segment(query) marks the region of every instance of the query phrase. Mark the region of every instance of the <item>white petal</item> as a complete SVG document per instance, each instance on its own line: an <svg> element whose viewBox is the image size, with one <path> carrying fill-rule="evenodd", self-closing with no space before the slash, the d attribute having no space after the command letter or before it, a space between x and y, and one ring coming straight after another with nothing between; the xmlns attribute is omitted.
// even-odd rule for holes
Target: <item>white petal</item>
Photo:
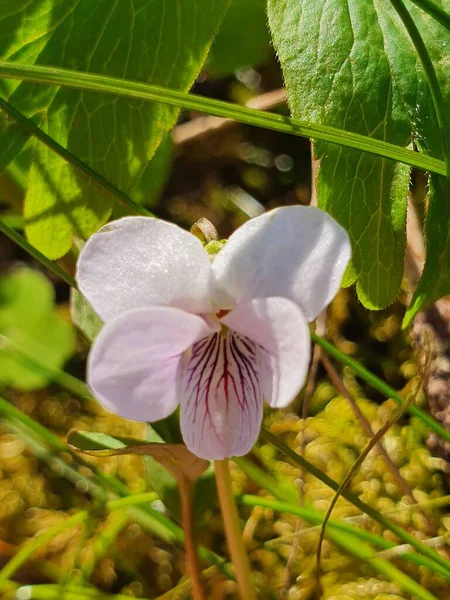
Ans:
<svg viewBox="0 0 450 600"><path fill-rule="evenodd" d="M210 292L211 267L208 256L198 238L175 225L149 217L127 217L107 224L89 239L79 257L77 271L77 280L81 291L102 319L106 321L129 309L147 306L174 306L193 313L211 313Z"/></svg>
<svg viewBox="0 0 450 600"><path fill-rule="evenodd" d="M287 406L297 395L304 383L308 369L310 357L310 337L308 325L299 307L287 298L273 298L257 299L240 306L222 318L221 322L233 330L245 336L257 345L259 352L261 386L266 400L270 406L279 408Z"/></svg>
<svg viewBox="0 0 450 600"><path fill-rule="evenodd" d="M188 313L176 308L162 307L136 309L125 313L105 325L96 339L89 355L87 380L95 396L105 408L126 418L139 421L156 421L170 415L179 403L178 388L178 376L182 355L191 345L206 336L210 335L213 330L201 317Z"/></svg>
<svg viewBox="0 0 450 600"><path fill-rule="evenodd" d="M350 257L350 245L347 233L326 213L314 207L291 206L276 209L248 221L233 234L214 260L212 267L215 278L214 305L219 308L230 308L252 299L275 296L289 298L301 308L308 321L313 320L333 298L337 292Z"/></svg>
<svg viewBox="0 0 450 600"><path fill-rule="evenodd" d="M232 331L212 335L193 346L191 355L185 367L182 388L180 409L181 429L186 446L197 456L210 460L221 460L227 457L240 456L249 452L257 440L261 425L263 409L263 400L260 385L256 347L250 340Z"/></svg>

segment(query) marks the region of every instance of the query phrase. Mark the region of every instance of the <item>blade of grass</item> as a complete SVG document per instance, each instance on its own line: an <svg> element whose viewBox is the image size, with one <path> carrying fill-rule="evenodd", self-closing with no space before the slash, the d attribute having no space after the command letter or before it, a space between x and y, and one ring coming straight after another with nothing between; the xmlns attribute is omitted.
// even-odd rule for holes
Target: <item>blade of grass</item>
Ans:
<svg viewBox="0 0 450 600"><path fill-rule="evenodd" d="M80 576L84 581L88 582L90 579L99 561L107 552L110 547L114 542L130 520L127 512L122 510L116 510L111 522L107 523L101 532L96 537L93 544L92 555L86 563L82 565Z"/></svg>
<svg viewBox="0 0 450 600"><path fill-rule="evenodd" d="M382 393L386 398L390 398L401 404L404 400L395 389L391 387L356 361L348 356L331 343L311 331L311 337L313 342L322 348L331 356L343 364L347 366L358 376L365 381L372 387ZM429 414L414 405L408 408L408 413L419 418L425 424L435 433L445 440L450 442L450 432L448 431Z"/></svg>
<svg viewBox="0 0 450 600"><path fill-rule="evenodd" d="M52 67L22 65L15 63L0 61L0 78L9 78L100 92L159 102L187 109L229 118L248 124L304 137L318 139L349 147L394 160L425 170L446 175L445 165L442 161L383 141L323 125L311 124L268 112L249 109L235 104L172 90L158 86L122 79Z"/></svg>
<svg viewBox="0 0 450 600"><path fill-rule="evenodd" d="M34 258L52 272L64 281L70 286L76 288L76 282L74 278L57 264L46 257L29 243L24 236L19 233L4 221L0 219L0 231L13 241Z"/></svg>
<svg viewBox="0 0 450 600"><path fill-rule="evenodd" d="M448 13L440 6L433 0L409 0L414 4L433 18L450 31L450 14Z"/></svg>
<svg viewBox="0 0 450 600"><path fill-rule="evenodd" d="M394 533L405 542L411 544L416 550L439 564L450 574L450 562L432 549L426 546L405 530L393 522L384 515L368 505L346 489L342 491L343 497L369 516ZM339 488L339 484L308 461L304 457L297 454L290 448L270 432L263 428L260 436L290 459L295 464L305 469L333 490L337 491Z"/></svg>
<svg viewBox="0 0 450 600"><path fill-rule="evenodd" d="M354 538L343 533L337 534L333 532L330 537L333 542L340 545L341 547L361 561L368 564L376 571L397 584L402 589L413 596L422 600L437 600L435 596L415 581L392 564L390 561L376 557L372 549L364 544L355 544Z"/></svg>
<svg viewBox="0 0 450 600"><path fill-rule="evenodd" d="M294 488L292 498L287 502L285 498L285 492L277 488L277 482L272 476L267 474L256 465L252 464L252 470L245 470L246 465L238 464L240 468L244 467L244 472L256 483L264 489L268 489L261 485L263 481L270 484L271 493L277 500L270 500L256 496L244 495L237 500L244 504L254 506L260 505L265 507L295 515L314 525L322 525L325 514L310 507L301 507L295 503ZM353 517L345 521L330 520L330 525L347 532L384 550L395 548L396 544L365 530L353 525ZM417 553L409 553L405 559L430 568L434 572L438 572L450 581L450 572L429 558ZM449 504L447 499L440 501L438 506ZM408 508L417 510L417 506ZM258 504L261 499L263 504ZM290 538L294 537L293 533Z"/></svg>
<svg viewBox="0 0 450 600"><path fill-rule="evenodd" d="M257 496L245 494L236 498L237 502L245 506L254 507L259 506L283 513L291 514L297 516L311 524L320 527L324 519L324 513L311 508L300 507L295 505L286 503ZM365 530L353 527L347 523L340 521L330 519L328 524L329 528L346 533L363 541L367 542L384 551L395 551L398 546L382 537ZM398 555L398 557L420 566L424 566L434 573L439 573L441 576L450 581L450 575L448 571L444 569L434 561L417 553L408 551Z"/></svg>
<svg viewBox="0 0 450 600"><path fill-rule="evenodd" d="M349 554L369 565L376 571L395 583L402 589L416 598L423 600L438 600L435 596L418 583L395 566L388 560L376 557L372 549L365 544L355 543L354 537L344 533L331 532L330 538L334 543L339 545Z"/></svg>
<svg viewBox="0 0 450 600"><path fill-rule="evenodd" d="M0 351L5 351L18 362L23 366L35 372L43 375L50 380L79 397L85 399L91 398L90 390L86 384L80 380L72 377L68 374L61 370L56 368L53 369L43 364L37 360L28 352L9 338L0 334Z"/></svg>
<svg viewBox="0 0 450 600"><path fill-rule="evenodd" d="M173 588L154 600L179 600L182 598L186 598L190 596L191 583L189 579L185 579L180 583ZM206 579L214 575L216 571L215 567L211 567L202 571L202 578Z"/></svg>
<svg viewBox="0 0 450 600"><path fill-rule="evenodd" d="M340 395L347 399L362 428L370 439L374 434L371 424L360 409L355 399L346 386L339 374L325 354L322 353L321 360L329 379ZM376 445L378 453L382 456L387 468L392 474L395 479L397 485L403 493L409 497L417 505L417 501L412 491L389 456L381 440ZM432 525L424 511L423 514L428 523L429 531L433 530Z"/></svg>
<svg viewBox="0 0 450 600"><path fill-rule="evenodd" d="M110 506L106 501L105 482L95 477L89 478L79 473L79 471L48 450L46 446L42 445L36 437L17 424L6 422L7 427L27 444L33 451L37 458L45 462L56 475L67 480L75 486L77 490L94 498L105 511ZM147 505L139 510L135 520L150 532L167 542L181 543L183 539L181 528L161 513ZM122 509L120 502L123 498L118 498L114 510ZM144 526L140 517L142 511L146 516L146 523ZM128 492L124 499L129 500L131 497ZM87 465L91 470L93 465ZM129 508L134 509L134 505Z"/></svg>
<svg viewBox="0 0 450 600"><path fill-rule="evenodd" d="M240 469L262 489L264 489L282 501L289 502L296 502L296 491L294 486L280 485L279 481L264 471L247 458L239 457L234 457L233 462L238 465Z"/></svg>

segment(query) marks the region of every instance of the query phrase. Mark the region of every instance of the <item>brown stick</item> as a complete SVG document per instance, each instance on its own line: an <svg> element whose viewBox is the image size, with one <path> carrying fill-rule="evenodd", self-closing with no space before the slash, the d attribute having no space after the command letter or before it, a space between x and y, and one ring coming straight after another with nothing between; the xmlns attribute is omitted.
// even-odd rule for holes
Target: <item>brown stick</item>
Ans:
<svg viewBox="0 0 450 600"><path fill-rule="evenodd" d="M192 596L194 600L206 600L201 580L201 574L200 563L197 551L193 521L192 498L192 492L193 488L191 483L182 477L179 481L179 486L181 502L181 510L182 522L184 533L184 544L186 555L186 560L189 566L190 575L192 583Z"/></svg>

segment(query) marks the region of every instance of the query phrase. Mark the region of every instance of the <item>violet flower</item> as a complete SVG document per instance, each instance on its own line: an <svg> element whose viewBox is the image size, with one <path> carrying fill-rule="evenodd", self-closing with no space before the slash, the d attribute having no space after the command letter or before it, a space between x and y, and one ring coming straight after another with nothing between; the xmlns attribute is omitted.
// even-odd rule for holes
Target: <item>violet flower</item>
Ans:
<svg viewBox="0 0 450 600"><path fill-rule="evenodd" d="M310 358L310 338L308 325L335 296L350 256L350 244L346 232L325 212L313 207L292 206L275 209L247 222L233 234L212 261L200 240L176 225L148 217L128 217L109 223L90 238L80 255L77 276L79 288L105 323L91 350L88 363L88 384L104 407L126 418L141 421L157 421L168 416L180 405L181 431L187 447L199 457L215 460L246 454L258 439L263 413L263 399L273 408L284 408L296 397L304 382Z"/></svg>

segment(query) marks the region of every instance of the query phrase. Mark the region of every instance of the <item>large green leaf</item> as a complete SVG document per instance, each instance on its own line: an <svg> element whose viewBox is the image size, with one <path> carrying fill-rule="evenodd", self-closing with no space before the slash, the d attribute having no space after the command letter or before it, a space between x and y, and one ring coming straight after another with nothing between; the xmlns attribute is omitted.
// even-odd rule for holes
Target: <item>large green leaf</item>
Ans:
<svg viewBox="0 0 450 600"><path fill-rule="evenodd" d="M43 275L29 269L21 269L11 275L0 278L0 335L4 337L0 353L0 383L7 384L22 390L29 390L43 387L49 383L48 371L39 372L30 370L29 366L22 361L25 355L38 356L44 368L51 372L56 368L60 368L75 350L75 336L70 323L63 320L54 307L53 287ZM15 353L17 345L21 351L20 360Z"/></svg>
<svg viewBox="0 0 450 600"><path fill-rule="evenodd" d="M228 0L116 0L112 3L107 0L18 0L11 3L2 3L0 10L0 59L21 63L60 66L163 85L173 89L186 90L191 86L203 63L216 30L220 24ZM30 117L46 132L123 191L130 192L139 180L163 136L175 123L177 110L170 107L112 96L25 83L3 83L0 88L14 106ZM51 258L60 257L70 248L73 233L86 238L107 219L111 209L111 200L89 181L39 142L33 142L33 158L25 209L28 237L32 243ZM2 150L0 157L4 168L27 138L16 126L6 125L0 139Z"/></svg>
<svg viewBox="0 0 450 600"><path fill-rule="evenodd" d="M295 117L338 127L403 146L409 145L413 136L440 138L434 112L419 61L405 28L388 0L338 0L332 3L312 0L269 0L269 20L276 48L282 65L292 112ZM347 285L356 280L358 296L367 308L383 308L395 298L401 283L405 245L405 225L408 184L408 170L388 160L370 157L357 152L318 142L315 152L320 161L317 183L319 205L332 214L349 231L353 246L353 259L345 280ZM449 34L426 14L420 17L421 29L426 30L436 65L442 67L446 40L450 41ZM419 11L413 10L415 19Z"/></svg>

